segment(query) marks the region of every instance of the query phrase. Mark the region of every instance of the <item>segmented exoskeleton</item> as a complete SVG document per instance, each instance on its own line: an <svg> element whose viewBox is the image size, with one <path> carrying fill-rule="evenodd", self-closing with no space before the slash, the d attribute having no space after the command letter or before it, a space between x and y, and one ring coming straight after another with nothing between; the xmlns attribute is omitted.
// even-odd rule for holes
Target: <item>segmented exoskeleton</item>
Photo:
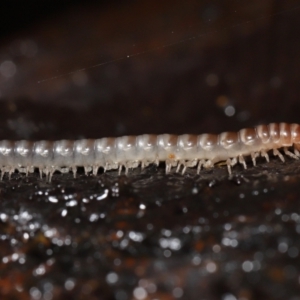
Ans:
<svg viewBox="0 0 300 300"><path fill-rule="evenodd" d="M44 174L51 179L55 171L66 172L72 171L75 178L78 167L84 167L85 173L91 172L96 175L100 167L105 170L118 169L120 173L124 167L126 174L129 169L139 167L143 168L153 163L158 164L163 161L166 165L166 173L170 172L172 167L176 167L176 171L184 173L187 167L197 167L197 172L200 172L201 167L208 168L213 167L216 163L224 161L227 166L229 174L231 174L231 167L239 162L246 168L245 156L251 156L254 167L256 163L256 158L261 155L269 162L268 151L273 150L273 154L284 161L284 156L277 150L281 148L285 154L297 160L300 155L300 124L272 123L268 125L260 125L253 128L243 129L237 132L224 132L218 135L212 134L190 135L191 134L175 135L168 134L154 135L147 134L136 136L126 136L114 138L72 140L48 141L10 141L6 140L0 141L0 159L1 179L6 172L10 176L15 170L26 173L33 172L35 168L39 169L40 177Z"/></svg>

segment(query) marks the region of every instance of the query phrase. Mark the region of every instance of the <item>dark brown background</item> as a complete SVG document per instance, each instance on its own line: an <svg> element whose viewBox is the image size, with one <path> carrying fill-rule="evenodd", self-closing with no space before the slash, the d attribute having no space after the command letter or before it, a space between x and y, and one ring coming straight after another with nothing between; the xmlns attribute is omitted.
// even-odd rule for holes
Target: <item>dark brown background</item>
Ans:
<svg viewBox="0 0 300 300"><path fill-rule="evenodd" d="M8 28L15 20L19 26L3 35L0 55L1 61L12 61L16 67L16 74L11 78L0 77L1 98L4 103L1 118L1 138L23 138L27 139L97 137L112 135L171 132L178 133L218 132L224 130L237 130L242 127L271 122L297 122L299 105L299 38L297 1L212 1L135 1L102 3L90 2L66 3L60 8L59 4L46 1L44 6L39 2L29 2L21 6L15 5L8 20L2 21L3 28ZM230 118L223 113L228 105L235 107L235 114ZM55 79L42 81L57 76ZM88 68L100 64L105 65Z"/></svg>
<svg viewBox="0 0 300 300"><path fill-rule="evenodd" d="M299 93L300 63L300 7L298 1L191 1L154 1L25 1L3 1L0 5L0 139L73 139L148 133L191 133L218 132L273 122L298 122L300 107ZM27 177L15 173L12 179L5 178L0 184L0 291L1 299L110 299L221 299L225 300L276 299L300 300L299 225L299 163L287 159L286 164L273 159L269 165L260 159L257 167L243 171L240 166L235 167L233 177L229 178L224 167L204 171L198 177L192 169L184 176L177 174L165 175L163 168L151 167L145 171L135 170L127 176L119 176L114 172L94 177L81 174L74 180L71 175L55 175L51 184L39 179L37 173Z"/></svg>

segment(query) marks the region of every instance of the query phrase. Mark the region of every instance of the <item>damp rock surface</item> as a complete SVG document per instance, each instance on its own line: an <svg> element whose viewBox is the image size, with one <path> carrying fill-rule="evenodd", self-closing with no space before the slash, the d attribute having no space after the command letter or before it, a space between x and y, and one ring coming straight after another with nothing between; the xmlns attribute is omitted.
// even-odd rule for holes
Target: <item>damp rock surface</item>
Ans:
<svg viewBox="0 0 300 300"><path fill-rule="evenodd" d="M14 174L11 180L5 178L0 184L1 206L0 220L1 244L1 296L8 299L28 299L28 292L31 299L62 299L66 298L115 299L296 299L299 294L299 247L300 221L299 198L300 163L290 160L285 163L278 162L275 158L268 164L261 161L257 167L250 167L246 170L237 167L230 178L225 167L217 167L197 174L193 168L183 175L172 172L166 176L163 167L149 167L142 171L138 170L131 171L127 176L111 172L90 177L80 173L78 178L73 179L71 174L55 174L52 184L40 179L36 173L29 176Z"/></svg>

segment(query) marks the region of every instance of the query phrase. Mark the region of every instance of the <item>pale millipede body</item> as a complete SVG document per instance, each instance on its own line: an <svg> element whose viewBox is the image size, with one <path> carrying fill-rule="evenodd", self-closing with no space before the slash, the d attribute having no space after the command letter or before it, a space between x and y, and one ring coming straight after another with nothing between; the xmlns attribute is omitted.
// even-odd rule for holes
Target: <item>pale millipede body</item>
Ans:
<svg viewBox="0 0 300 300"><path fill-rule="evenodd" d="M259 125L254 128L243 129L237 132L224 132L218 135L212 134L190 135L192 134L174 135L169 134L153 135L147 134L136 136L126 136L114 138L71 140L47 141L30 141L24 140L16 141L0 140L0 160L1 180L6 172L10 175L16 170L28 174L38 168L41 178L44 173L50 182L55 171L66 172L72 171L75 178L78 167L83 167L86 173L91 172L96 175L100 167L105 170L118 169L120 174L124 167L127 175L128 169L139 167L143 168L153 163L166 162L166 173L170 172L172 167L176 167L176 171L184 173L187 167L197 167L197 174L202 167L209 168L220 162L225 162L231 175L231 167L240 162L246 170L247 166L244 157L250 156L255 167L256 159L259 155L269 161L268 151L272 150L274 155L284 161L284 157L278 149L282 148L284 154L295 159L300 158L300 124L272 123L268 125Z"/></svg>

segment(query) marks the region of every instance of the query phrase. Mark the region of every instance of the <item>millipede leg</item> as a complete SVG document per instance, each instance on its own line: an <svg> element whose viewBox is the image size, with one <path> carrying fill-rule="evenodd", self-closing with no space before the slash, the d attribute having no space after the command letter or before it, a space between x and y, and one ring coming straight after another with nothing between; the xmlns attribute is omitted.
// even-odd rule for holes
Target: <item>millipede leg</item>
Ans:
<svg viewBox="0 0 300 300"><path fill-rule="evenodd" d="M106 172L108 167L108 163L106 161L104 168L104 174Z"/></svg>
<svg viewBox="0 0 300 300"><path fill-rule="evenodd" d="M283 148L285 155L286 153L286 155L298 160L298 157L296 155L289 151L287 147L285 147Z"/></svg>
<svg viewBox="0 0 300 300"><path fill-rule="evenodd" d="M39 168L40 179L42 179L43 172L42 168Z"/></svg>
<svg viewBox="0 0 300 300"><path fill-rule="evenodd" d="M256 166L256 159L259 155L259 153L251 152L251 156L252 160L254 166Z"/></svg>
<svg viewBox="0 0 300 300"><path fill-rule="evenodd" d="M120 175L122 170L122 164L120 164L118 170L118 175Z"/></svg>
<svg viewBox="0 0 300 300"><path fill-rule="evenodd" d="M166 174L170 173L172 165L170 163L166 162Z"/></svg>
<svg viewBox="0 0 300 300"><path fill-rule="evenodd" d="M300 157L300 152L295 148L294 147L294 152L296 156Z"/></svg>
<svg viewBox="0 0 300 300"><path fill-rule="evenodd" d="M274 156L278 156L283 163L285 160L283 156L277 149L273 149L273 152Z"/></svg>
<svg viewBox="0 0 300 300"><path fill-rule="evenodd" d="M264 150L261 151L261 156L265 158L267 162L269 162L269 158L268 153Z"/></svg>
<svg viewBox="0 0 300 300"><path fill-rule="evenodd" d="M236 158L230 159L231 158L227 159L226 164L227 164L228 172L230 175L232 174L231 169L231 167L235 165L237 163L237 159Z"/></svg>
<svg viewBox="0 0 300 300"><path fill-rule="evenodd" d="M232 171L231 173L231 159L227 159L226 164L227 164L228 172L231 176Z"/></svg>
<svg viewBox="0 0 300 300"><path fill-rule="evenodd" d="M13 169L10 169L8 173L9 173L9 181L11 178L11 176L14 171Z"/></svg>
<svg viewBox="0 0 300 300"><path fill-rule="evenodd" d="M86 174L87 176L89 171L90 171L89 167L84 167L85 176Z"/></svg>
<svg viewBox="0 0 300 300"><path fill-rule="evenodd" d="M99 167L97 166L93 166L93 171L92 172L94 176L96 176L98 172Z"/></svg>
<svg viewBox="0 0 300 300"><path fill-rule="evenodd" d="M201 166L204 165L205 161L204 160L200 160L198 163L197 172L197 174L199 174L201 169Z"/></svg>
<svg viewBox="0 0 300 300"><path fill-rule="evenodd" d="M56 167L53 167L49 170L48 171L49 176L48 177L50 183L51 181L53 176L56 170L57 170Z"/></svg>
<svg viewBox="0 0 300 300"><path fill-rule="evenodd" d="M183 167L182 174L182 176L185 172L187 168L187 166L185 164Z"/></svg>
<svg viewBox="0 0 300 300"><path fill-rule="evenodd" d="M49 176L50 171L46 168L44 169L42 169L43 174L45 174L46 178L46 182L49 181L50 183Z"/></svg>
<svg viewBox="0 0 300 300"><path fill-rule="evenodd" d="M239 157L239 163L243 165L244 169L247 169L247 166L243 156L241 154Z"/></svg>
<svg viewBox="0 0 300 300"><path fill-rule="evenodd" d="M134 165L129 162L127 162L125 166L125 175L127 175L130 169L134 169L135 168Z"/></svg>
<svg viewBox="0 0 300 300"><path fill-rule="evenodd" d="M77 168L78 167L72 167L71 170L73 173L73 177L76 178Z"/></svg>
<svg viewBox="0 0 300 300"><path fill-rule="evenodd" d="M180 162L177 166L176 171L177 174L179 172L181 167L181 163Z"/></svg>

